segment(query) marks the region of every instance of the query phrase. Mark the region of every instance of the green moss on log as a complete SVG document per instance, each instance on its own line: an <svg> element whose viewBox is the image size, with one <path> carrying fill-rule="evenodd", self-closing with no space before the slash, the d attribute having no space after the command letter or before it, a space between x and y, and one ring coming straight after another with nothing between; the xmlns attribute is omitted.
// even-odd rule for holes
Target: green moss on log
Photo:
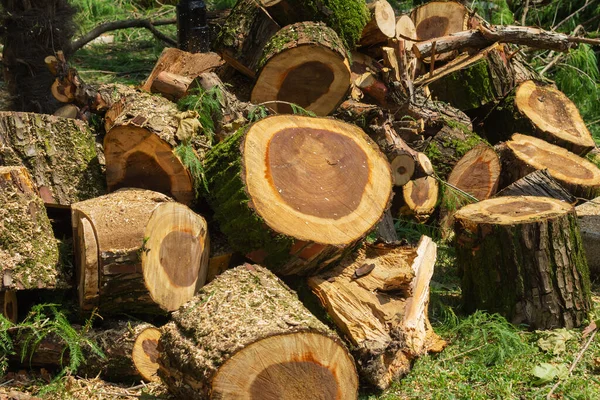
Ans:
<svg viewBox="0 0 600 400"><path fill-rule="evenodd" d="M329 26L338 34L340 38L347 48L351 50L355 48L364 28L371 18L365 0L303 0L302 5L311 10L313 16L312 20L325 22Z"/></svg>

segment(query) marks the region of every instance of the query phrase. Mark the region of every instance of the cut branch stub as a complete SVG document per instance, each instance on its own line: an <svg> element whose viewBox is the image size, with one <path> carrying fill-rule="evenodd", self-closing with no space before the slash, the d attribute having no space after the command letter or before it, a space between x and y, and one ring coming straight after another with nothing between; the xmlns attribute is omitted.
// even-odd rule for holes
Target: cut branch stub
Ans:
<svg viewBox="0 0 600 400"><path fill-rule="evenodd" d="M256 399L267 400L290 399L357 399L358 379L352 358L338 337L306 309L291 290L273 274L260 266L245 264L222 274L200 291L198 295L173 314L172 322L163 327L160 341L159 374L172 393L183 399Z"/></svg>
<svg viewBox="0 0 600 400"><path fill-rule="evenodd" d="M265 48L261 62L262 67L251 95L251 101L256 104L269 103L268 107L279 113L290 113L294 111L290 105L278 102L293 103L320 116L329 115L342 102L350 87L350 69L344 46L334 31L321 23L303 22L288 26L280 30L269 42Z"/></svg>
<svg viewBox="0 0 600 400"><path fill-rule="evenodd" d="M519 134L514 134L511 140L498 147L501 152L503 179L503 187L537 170L547 169L549 174L574 196L589 199L596 197L600 194L600 170L592 163L561 147L553 145L535 137Z"/></svg>
<svg viewBox="0 0 600 400"><path fill-rule="evenodd" d="M464 207L454 214L458 264L464 267L462 290L465 308L470 311L481 309L502 314L512 323L529 325L533 329L553 329L561 327L571 328L580 326L586 318L591 306L589 272L583 249L574 208L568 204L552 198L525 196L513 197L509 196L490 199Z"/></svg>
<svg viewBox="0 0 600 400"><path fill-rule="evenodd" d="M99 307L100 313L104 315L119 313L162 314L173 311L190 299L206 280L208 264L208 233L205 220L185 206L174 202L160 193L138 189L123 189L114 193L73 205L72 215L76 265L79 287L80 308L90 310L94 307Z"/></svg>
<svg viewBox="0 0 600 400"><path fill-rule="evenodd" d="M250 126L245 133L240 132L216 146L207 155L205 166L209 192L208 196L222 231L235 249L248 255L253 261L262 263L279 274L309 274L340 258L348 248L364 237L380 220L389 202L392 184L389 165L374 143L356 126L330 119L280 115L264 119Z"/></svg>
<svg viewBox="0 0 600 400"><path fill-rule="evenodd" d="M457 163L454 167L448 178L448 183L459 189L471 195L478 200L483 200L488 198L495 193L499 185L501 166L499 157L493 149L486 144L479 144L464 155Z"/></svg>

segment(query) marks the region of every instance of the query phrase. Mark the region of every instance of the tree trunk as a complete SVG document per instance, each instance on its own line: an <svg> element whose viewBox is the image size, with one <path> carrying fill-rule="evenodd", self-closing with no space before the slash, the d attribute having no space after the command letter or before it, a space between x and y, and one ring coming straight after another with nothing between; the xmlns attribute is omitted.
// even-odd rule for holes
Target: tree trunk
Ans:
<svg viewBox="0 0 600 400"><path fill-rule="evenodd" d="M13 323L16 323L18 318L18 305L16 293L14 290L6 290L0 293L0 314Z"/></svg>
<svg viewBox="0 0 600 400"><path fill-rule="evenodd" d="M162 314L173 311L191 298L206 279L209 248L206 221L185 206L174 202L164 195L146 190L124 189L117 192L73 205L73 231L80 307L84 310L90 310L97 306L102 315L121 313L142 314Z"/></svg>
<svg viewBox="0 0 600 400"><path fill-rule="evenodd" d="M515 94L506 98L498 108L486 118L484 128L486 135L491 142L495 143L502 140L508 140L510 135L515 132L537 137L551 143L565 148L579 155L584 155L595 147L595 143L590 133L582 119L577 108L564 94L553 87L530 81L526 81L517 88Z"/></svg>
<svg viewBox="0 0 600 400"><path fill-rule="evenodd" d="M173 321L163 327L159 347L159 374L172 393L181 399L252 398L269 400L282 399L357 399L358 379L352 358L337 336L308 312L290 289L271 273L262 267L246 264L222 274L201 290L195 298L173 314Z"/></svg>
<svg viewBox="0 0 600 400"><path fill-rule="evenodd" d="M207 155L204 166L208 185L208 199L215 212L215 218L222 232L227 235L232 246L255 262L265 265L278 274L309 274L324 268L341 257L377 225L388 205L392 185L389 165L374 143L356 126L330 119L282 115L263 119L217 145Z"/></svg>
<svg viewBox="0 0 600 400"><path fill-rule="evenodd" d="M105 182L97 156L95 140L87 124L71 119L32 113L0 112L0 165L22 165L28 168L34 183L45 203L67 205L101 195L105 193Z"/></svg>
<svg viewBox="0 0 600 400"><path fill-rule="evenodd" d="M587 202L576 207L576 211L580 228L581 237L583 242L583 246L590 271L591 278L595 280L600 274L600 198L595 198L594 200Z"/></svg>
<svg viewBox="0 0 600 400"><path fill-rule="evenodd" d="M104 139L104 148L106 160L106 176L109 192L126 187L135 187L152 190L166 194L187 205L193 204L202 181L200 161L206 148L209 148L208 138L201 134L201 126L197 121L195 112L180 113L175 104L161 97L142 93L134 93L124 96L113 104L106 114L105 125L107 133Z"/></svg>
<svg viewBox="0 0 600 400"><path fill-rule="evenodd" d="M600 169L590 162L560 147L553 145L534 137L518 134L514 134L510 140L497 147L501 155L503 173L501 187L512 183L534 171L547 169L549 174L574 196L589 199L596 197L600 194Z"/></svg>
<svg viewBox="0 0 600 400"><path fill-rule="evenodd" d="M54 236L42 201L26 169L22 167L0 167L0 217L0 271L2 278L0 282L0 290L18 290L40 288L69 288L68 274L60 268L59 262L57 241Z"/></svg>
<svg viewBox="0 0 600 400"><path fill-rule="evenodd" d="M589 271L583 250L574 208L566 203L550 198L524 196L520 197L501 197L466 206L455 214L455 229L457 237L457 261L464 269L462 289L465 309L471 311L479 309L500 313L514 324L526 324L532 329L554 329L562 327L569 329L580 326L586 319L591 306Z"/></svg>
<svg viewBox="0 0 600 400"><path fill-rule="evenodd" d="M495 197L510 196L526 196L547 197L557 199L573 205L577 202L577 199L567 191L549 174L548 169L534 171L506 187L495 195Z"/></svg>
<svg viewBox="0 0 600 400"><path fill-rule="evenodd" d="M396 31L396 19L394 10L390 4L385 0L377 0L367 5L370 13L370 20L366 25L362 31L360 40L359 41L359 46L375 46L384 44L391 38L395 37Z"/></svg>
<svg viewBox="0 0 600 400"><path fill-rule="evenodd" d="M308 283L323 305L339 330L350 340L357 363L360 375L365 381L381 390L385 390L392 382L410 371L412 360L431 351L440 351L446 343L434 333L428 320L427 309L429 298L429 285L436 257L436 245L428 237L423 237L417 249L405 246L389 245L363 246L355 255L345 258L341 265L325 274L309 277Z"/></svg>
<svg viewBox="0 0 600 400"><path fill-rule="evenodd" d="M282 29L267 43L260 61L260 72L252 92L251 101L256 104L265 103L277 113L293 113L290 105L278 102L293 103L320 116L330 115L344 99L350 87L350 69L345 47L334 31L323 24L310 22L303 22L291 25Z"/></svg>

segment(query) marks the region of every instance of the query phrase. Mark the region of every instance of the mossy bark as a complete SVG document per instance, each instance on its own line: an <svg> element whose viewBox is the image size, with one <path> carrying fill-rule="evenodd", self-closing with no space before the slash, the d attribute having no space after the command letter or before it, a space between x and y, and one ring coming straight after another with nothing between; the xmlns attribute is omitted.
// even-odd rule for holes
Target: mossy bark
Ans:
<svg viewBox="0 0 600 400"><path fill-rule="evenodd" d="M67 205L104 194L106 184L98 159L94 137L88 125L81 121L48 115L28 113L0 112L0 165L22 165L27 167L36 186L45 202Z"/></svg>
<svg viewBox="0 0 600 400"><path fill-rule="evenodd" d="M0 290L17 290L43 288L69 288L68 273L62 270L59 262L58 243L54 236L44 205L25 167L0 167L0 238L0 272L2 276L0 283Z"/></svg>
<svg viewBox="0 0 600 400"><path fill-rule="evenodd" d="M163 327L159 345L159 375L167 385L172 393L183 399L227 398L214 386L221 369L229 363L233 365L242 357L246 348L266 340L284 340L291 335L313 334L321 337L345 353L347 361L351 359L338 337L305 308L292 290L266 269L255 265L245 264L234 269L226 271L199 291L195 297L172 315L172 321ZM276 355L253 352L252 358L261 360L254 371L240 370L239 380L245 379L241 375L255 375L263 369L267 372L270 359ZM287 364L316 362L319 358L318 349L308 349L307 353L300 355L301 360L288 360ZM340 362L339 380L356 380L356 372L351 362L350 370ZM262 377L267 381L271 381L273 377ZM281 346L280 351L285 352L285 348ZM295 382L289 381L290 388ZM241 396L247 393L236 393Z"/></svg>
<svg viewBox="0 0 600 400"><path fill-rule="evenodd" d="M478 309L499 313L515 324L526 324L532 329L553 329L561 327L571 328L580 326L584 323L591 308L589 270L583 249L575 213L571 212L566 215L515 225L497 225L492 223L472 225L468 220L456 219L457 247L457 262L464 270L462 285L464 308L471 312Z"/></svg>

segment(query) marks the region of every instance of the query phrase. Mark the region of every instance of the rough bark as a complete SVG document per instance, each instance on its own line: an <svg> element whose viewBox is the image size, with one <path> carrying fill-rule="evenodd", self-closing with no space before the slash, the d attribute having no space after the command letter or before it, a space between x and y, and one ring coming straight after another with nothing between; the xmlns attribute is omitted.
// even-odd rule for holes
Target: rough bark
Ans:
<svg viewBox="0 0 600 400"><path fill-rule="evenodd" d="M40 288L70 288L69 276L59 263L58 244L55 238L42 201L29 174L24 167L0 167L0 203L2 207L0 211L0 273L2 277L0 281L0 290L18 290Z"/></svg>
<svg viewBox="0 0 600 400"><path fill-rule="evenodd" d="M98 306L101 315L125 313L136 314L163 314L173 311L190 299L206 280L209 247L206 222L184 205L176 203L159 193L138 189L124 189L114 193L72 205L73 232L80 308L88 311Z"/></svg>
<svg viewBox="0 0 600 400"><path fill-rule="evenodd" d="M526 196L547 197L557 199L573 205L577 202L576 198L562 187L550 174L546 169L534 171L506 187L502 190L496 193L495 197L508 196Z"/></svg>
<svg viewBox="0 0 600 400"><path fill-rule="evenodd" d="M97 155L95 141L91 131L85 123L71 119L40 114L9 112L0 112L0 165L22 165L28 168L30 175L44 202L53 204L66 205L105 194L105 183Z"/></svg>
<svg viewBox="0 0 600 400"><path fill-rule="evenodd" d="M583 246L590 271L591 279L596 279L600 274L600 197L577 206L576 210Z"/></svg>
<svg viewBox="0 0 600 400"><path fill-rule="evenodd" d="M259 65L261 69L251 96L251 101L256 104L265 103L276 112L293 113L290 105L278 102L293 103L320 116L330 115L344 99L350 87L350 69L343 43L332 29L321 23L301 22L286 27L277 32L265 46Z"/></svg>
<svg viewBox="0 0 600 400"><path fill-rule="evenodd" d="M500 187L504 187L537 170L547 169L548 173L562 185L572 196L588 199L596 197L600 194L600 170L592 163L560 147L548 143L535 137L518 134L514 134L510 140L496 147L499 151L502 163L502 179Z"/></svg>
<svg viewBox="0 0 600 400"><path fill-rule="evenodd" d="M464 207L455 214L455 229L457 237L457 261L464 269L462 289L465 309L471 311L481 309L502 314L511 322L517 324L526 324L532 329L574 328L584 323L591 306L589 272L583 249L574 208L570 205L555 199L525 196L521 197L500 197Z"/></svg>
<svg viewBox="0 0 600 400"><path fill-rule="evenodd" d="M208 186L208 200L215 212L215 219L235 250L247 255L251 259L268 267L278 274L308 274L324 268L340 258L378 223L389 202L392 184L389 165L374 143L358 127L331 119L281 115L263 119L217 145L208 154L204 165Z"/></svg>
<svg viewBox="0 0 600 400"><path fill-rule="evenodd" d="M446 343L434 333L428 320L427 309L429 298L429 285L436 257L436 245L428 237L423 237L417 248L394 245L368 245L361 247L357 253L344 259L340 265L328 273L310 277L308 283L340 331L350 340L361 378L367 383L381 390L386 389L392 382L410 371L412 360L431 351L440 351Z"/></svg>
<svg viewBox="0 0 600 400"><path fill-rule="evenodd" d="M163 327L159 347L159 375L176 396L187 399L224 398L299 399L325 398L338 399L357 399L358 379L352 358L337 336L308 312L289 288L271 273L262 267L246 264L222 274L201 290L197 296L173 314L173 321Z"/></svg>

